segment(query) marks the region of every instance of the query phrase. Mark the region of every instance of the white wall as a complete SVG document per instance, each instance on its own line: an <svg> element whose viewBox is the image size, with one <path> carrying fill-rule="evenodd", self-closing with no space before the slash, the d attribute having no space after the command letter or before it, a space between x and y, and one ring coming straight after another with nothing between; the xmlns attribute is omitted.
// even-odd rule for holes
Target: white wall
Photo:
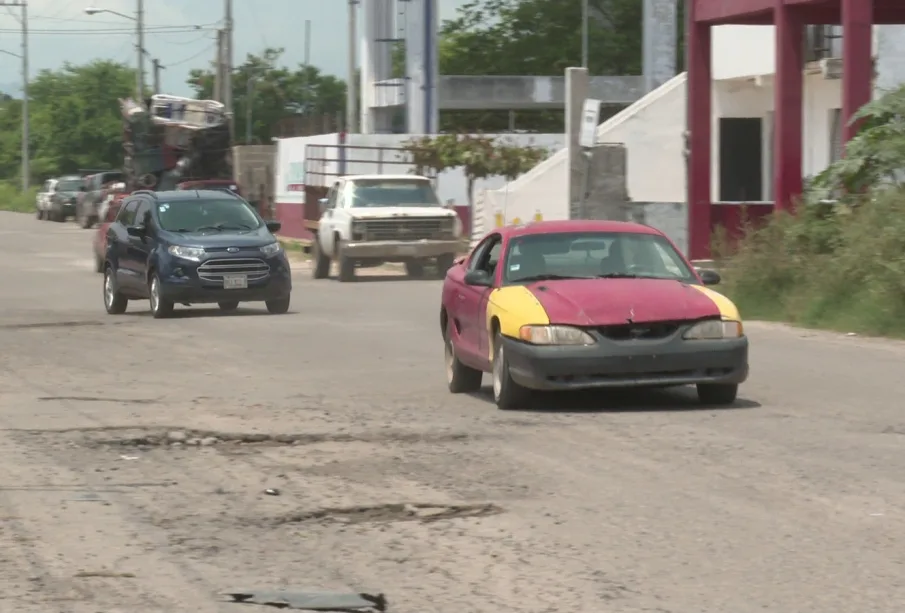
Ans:
<svg viewBox="0 0 905 613"><path fill-rule="evenodd" d="M305 148L307 144L318 145L336 145L339 141L339 133L333 133L308 137L285 138L277 140L274 183L276 203L304 203L305 165ZM325 168L325 172L337 172L332 163L330 168ZM337 157L329 154L323 157Z"/></svg>
<svg viewBox="0 0 905 613"><path fill-rule="evenodd" d="M714 80L718 80L771 74L775 73L775 28L771 26L752 26L729 25L712 28L712 72Z"/></svg>
<svg viewBox="0 0 905 613"><path fill-rule="evenodd" d="M375 149L348 149L345 174L409 174L413 169L412 165L399 163L400 148L407 141L421 136L415 135L381 134L352 134L347 137L347 145L362 147L370 147ZM339 142L337 133L319 136L282 139L278 141L276 170L277 202L283 203L304 202L303 193L292 187L304 183L304 164L305 146L309 144L322 145L335 145ZM438 194L443 202L453 200L456 205L468 204L467 183L464 173L461 169L452 169L439 175L437 185ZM560 134L505 134L501 135L485 135L491 138L496 137L520 146L531 146L555 152L564 146L564 136ZM475 193L503 186L506 181L502 176L476 181ZM339 158L338 149L330 147L325 157ZM382 158L383 165L377 165ZM329 172L337 172L337 167Z"/></svg>

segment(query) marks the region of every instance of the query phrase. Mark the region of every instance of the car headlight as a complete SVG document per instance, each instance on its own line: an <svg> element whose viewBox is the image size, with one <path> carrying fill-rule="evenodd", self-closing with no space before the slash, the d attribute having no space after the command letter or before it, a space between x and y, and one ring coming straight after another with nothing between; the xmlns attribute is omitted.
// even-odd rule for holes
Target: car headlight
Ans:
<svg viewBox="0 0 905 613"><path fill-rule="evenodd" d="M168 252L172 255L184 259L194 261L200 261L201 257L205 254L205 248L174 245L169 247Z"/></svg>
<svg viewBox="0 0 905 613"><path fill-rule="evenodd" d="M596 342L593 337L581 329L569 326L551 325L528 325L520 327L519 336L522 341L538 345L590 345Z"/></svg>
<svg viewBox="0 0 905 613"><path fill-rule="evenodd" d="M281 252L282 248L281 244L279 242L276 242L260 247L260 250L262 254L268 257L275 255Z"/></svg>
<svg viewBox="0 0 905 613"><path fill-rule="evenodd" d="M742 337L744 333L742 323L738 321L730 320L706 320L698 323L692 326L684 335L685 340L713 340Z"/></svg>

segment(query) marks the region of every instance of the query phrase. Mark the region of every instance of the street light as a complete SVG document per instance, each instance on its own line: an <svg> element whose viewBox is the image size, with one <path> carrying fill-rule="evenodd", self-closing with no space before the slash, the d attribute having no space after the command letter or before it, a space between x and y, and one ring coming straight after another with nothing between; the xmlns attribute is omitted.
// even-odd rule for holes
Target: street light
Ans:
<svg viewBox="0 0 905 613"><path fill-rule="evenodd" d="M102 13L110 13L136 22L137 52L137 80L136 84L137 90L137 101L143 105L145 88L144 85L144 30L144 0L137 0L137 5L136 16L132 16L110 9L105 9L93 7L85 7L84 12L89 15L94 15Z"/></svg>

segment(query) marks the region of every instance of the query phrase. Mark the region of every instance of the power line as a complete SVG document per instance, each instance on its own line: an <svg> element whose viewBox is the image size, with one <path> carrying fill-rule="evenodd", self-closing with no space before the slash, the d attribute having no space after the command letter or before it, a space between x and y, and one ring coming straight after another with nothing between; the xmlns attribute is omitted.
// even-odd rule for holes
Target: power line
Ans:
<svg viewBox="0 0 905 613"><path fill-rule="evenodd" d="M176 62L170 62L167 64L167 68L171 68L185 64L203 55L208 53L216 47L216 43L209 45L202 50L188 57Z"/></svg>

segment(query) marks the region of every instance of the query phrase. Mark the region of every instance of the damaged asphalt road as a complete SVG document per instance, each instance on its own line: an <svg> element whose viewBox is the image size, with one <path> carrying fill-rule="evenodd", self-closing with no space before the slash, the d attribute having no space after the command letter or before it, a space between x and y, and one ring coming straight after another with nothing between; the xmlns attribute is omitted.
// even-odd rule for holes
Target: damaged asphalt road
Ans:
<svg viewBox="0 0 905 613"><path fill-rule="evenodd" d="M142 613L264 611L269 605L234 602L229 593L256 594L274 606L299 588L339 595L386 594L387 611L459 613L614 611L625 613L898 612L904 599L905 420L901 408L904 344L752 324L752 377L734 410L699 410L692 390L542 397L538 411L501 413L486 394L453 396L446 391L437 318L438 281L315 282L299 275L290 315L269 317L257 304L229 316L210 309L182 309L173 320L152 320L140 303L118 318L103 314L100 275L91 272L90 232L7 213L0 215L0 578L0 610L22 613L126 611Z"/></svg>

